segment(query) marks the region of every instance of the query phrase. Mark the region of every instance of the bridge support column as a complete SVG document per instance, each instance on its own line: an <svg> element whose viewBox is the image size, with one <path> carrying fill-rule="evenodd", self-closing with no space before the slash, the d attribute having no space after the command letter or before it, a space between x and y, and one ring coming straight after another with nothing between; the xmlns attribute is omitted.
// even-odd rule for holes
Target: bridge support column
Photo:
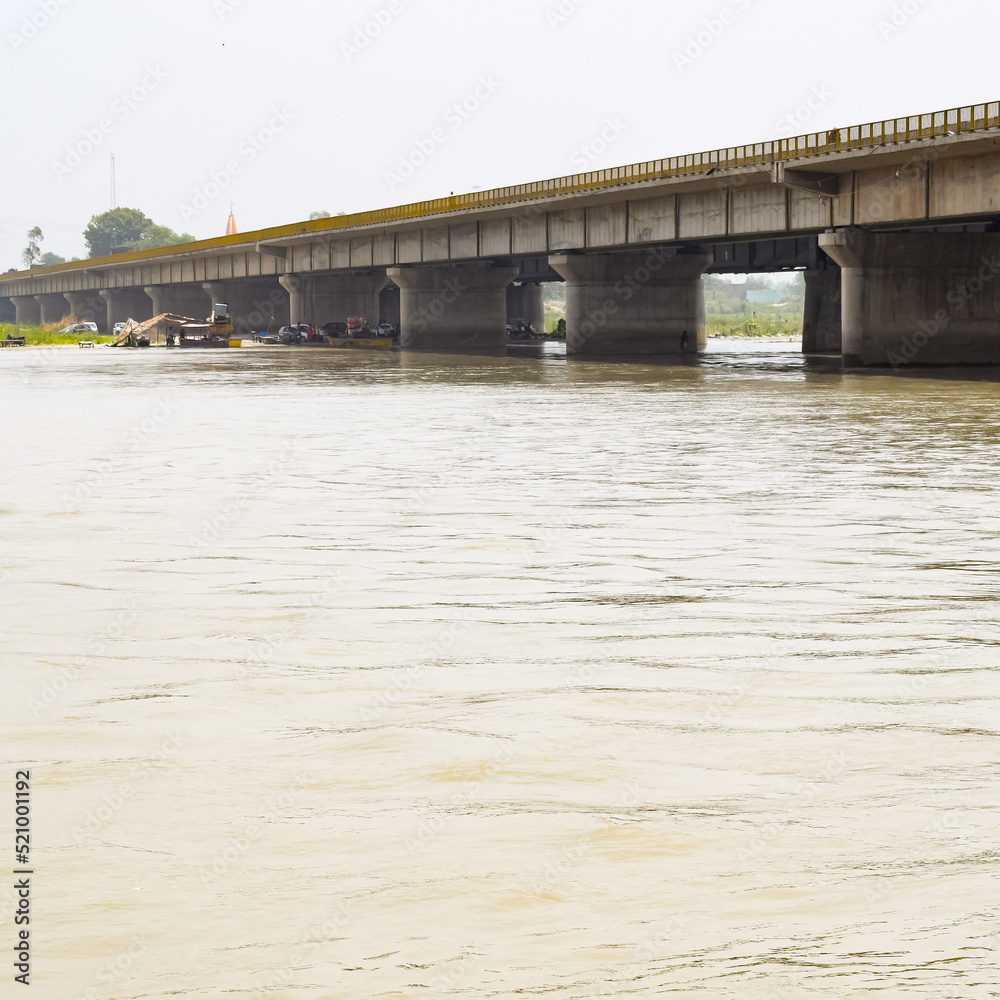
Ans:
<svg viewBox="0 0 1000 1000"><path fill-rule="evenodd" d="M107 319L107 305L98 291L75 291L63 293L69 304L71 321L79 323L86 322L94 322L102 333L109 329Z"/></svg>
<svg viewBox="0 0 1000 1000"><path fill-rule="evenodd" d="M137 322L142 322L153 317L152 305L149 296L139 288L102 289L100 293L107 305L108 327L111 331L116 323L125 322L129 319L133 319Z"/></svg>
<svg viewBox="0 0 1000 1000"><path fill-rule="evenodd" d="M567 354L576 356L603 355L694 354L704 349L707 343L704 293L701 276L714 260L711 254L699 253L670 255L658 250L641 253L553 256L549 265L567 281Z"/></svg>
<svg viewBox="0 0 1000 1000"><path fill-rule="evenodd" d="M169 313L193 319L207 319L212 308L208 296L199 284L172 284L171 285L147 286L143 289L152 301L153 316Z"/></svg>
<svg viewBox="0 0 1000 1000"><path fill-rule="evenodd" d="M806 354L840 354L842 350L841 272L838 267L830 267L825 269L810 269L805 272L806 289L804 314L802 351Z"/></svg>
<svg viewBox="0 0 1000 1000"><path fill-rule="evenodd" d="M516 285L510 285L507 289L507 318L508 324L521 318L529 323L537 334L545 334L545 315L542 284L538 283L527 283Z"/></svg>
<svg viewBox="0 0 1000 1000"><path fill-rule="evenodd" d="M61 294L42 294L34 296L40 307L40 321L42 325L57 324L61 323L64 319L68 320L70 309L67 299Z"/></svg>
<svg viewBox="0 0 1000 1000"><path fill-rule="evenodd" d="M15 314L15 323L24 326L37 326L41 324L41 308L35 296L12 296L10 300L14 304Z"/></svg>
<svg viewBox="0 0 1000 1000"><path fill-rule="evenodd" d="M262 280L254 279L208 282L201 285L211 300L213 310L216 302L227 303L236 335L245 338L257 332L273 332L289 322L289 294L275 278Z"/></svg>
<svg viewBox="0 0 1000 1000"><path fill-rule="evenodd" d="M372 325L379 322L379 295L389 280L384 271L360 275L348 274L316 275L286 274L279 277L280 284L288 291L290 299L290 321L294 324L303 323L319 326L335 321L344 322L351 317L365 317Z"/></svg>
<svg viewBox="0 0 1000 1000"><path fill-rule="evenodd" d="M916 365L1000 364L1000 234L942 233L870 233L855 229L820 235L820 247L842 267L843 327L843 358L848 365L900 367Z"/></svg>
<svg viewBox="0 0 1000 1000"><path fill-rule="evenodd" d="M16 310L10 298L6 297L0 297L0 323L9 324L13 324L16 320Z"/></svg>
<svg viewBox="0 0 1000 1000"><path fill-rule="evenodd" d="M506 288L519 273L518 268L475 265L423 266L389 269L389 278L401 288L401 346L405 348L454 349L506 348Z"/></svg>

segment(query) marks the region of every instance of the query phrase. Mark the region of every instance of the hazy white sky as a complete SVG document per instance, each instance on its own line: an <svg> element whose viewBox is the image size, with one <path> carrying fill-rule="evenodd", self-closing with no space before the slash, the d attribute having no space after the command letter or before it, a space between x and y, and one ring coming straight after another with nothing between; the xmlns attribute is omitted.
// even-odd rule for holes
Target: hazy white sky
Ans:
<svg viewBox="0 0 1000 1000"><path fill-rule="evenodd" d="M117 157L117 204L141 209L161 224L205 238L223 234L231 201L241 231L298 221L314 210L349 212L654 158L999 98L996 0L840 0L835 5L792 0L510 0L502 4L448 0L3 0L0 18L7 140L0 161L0 269L16 266L29 227L38 224L45 233L44 251L84 256L83 229L92 215L110 208L110 155Z"/></svg>

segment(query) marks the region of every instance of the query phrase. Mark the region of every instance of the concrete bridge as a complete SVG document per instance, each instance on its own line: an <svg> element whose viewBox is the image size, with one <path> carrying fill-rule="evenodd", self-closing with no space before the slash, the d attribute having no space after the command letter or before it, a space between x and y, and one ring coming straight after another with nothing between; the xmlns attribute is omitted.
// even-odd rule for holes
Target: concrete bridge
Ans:
<svg viewBox="0 0 1000 1000"><path fill-rule="evenodd" d="M696 353L706 343L703 273L806 269L805 352L842 352L847 363L869 365L1000 363L1000 181L1000 103L996 102L774 141L729 148L176 246L0 275L0 319L29 323L93 319L102 327L167 311L205 317L213 300L226 301L244 332L290 321L321 323L357 314L401 324L403 349L475 349L503 347L509 317L542 323L541 281L566 281L570 356Z"/></svg>

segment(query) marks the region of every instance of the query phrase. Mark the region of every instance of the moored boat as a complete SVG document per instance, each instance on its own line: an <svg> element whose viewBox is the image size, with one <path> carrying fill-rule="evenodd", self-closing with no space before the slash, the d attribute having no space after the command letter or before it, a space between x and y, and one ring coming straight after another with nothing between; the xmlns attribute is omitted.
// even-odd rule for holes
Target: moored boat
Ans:
<svg viewBox="0 0 1000 1000"><path fill-rule="evenodd" d="M333 348L348 349L376 348L385 350L389 350L399 347L399 342L395 337L387 336L373 336L357 338L328 338L329 345Z"/></svg>
<svg viewBox="0 0 1000 1000"><path fill-rule="evenodd" d="M190 322L178 325L177 336L177 346L183 349L228 349L230 345L228 336L211 335L209 323ZM168 333L167 346L172 346L173 337Z"/></svg>
<svg viewBox="0 0 1000 1000"><path fill-rule="evenodd" d="M234 329L226 303L215 303L213 314L207 322L186 322L179 324L178 337L178 347L190 349L219 349L238 348L242 346L242 339L233 338ZM171 345L172 337L168 336L168 345Z"/></svg>
<svg viewBox="0 0 1000 1000"><path fill-rule="evenodd" d="M345 331L337 335L326 335L330 347L344 349L372 349L391 350L399 346L399 339L392 327L387 324L381 324L373 329L364 317L353 317L348 319Z"/></svg>

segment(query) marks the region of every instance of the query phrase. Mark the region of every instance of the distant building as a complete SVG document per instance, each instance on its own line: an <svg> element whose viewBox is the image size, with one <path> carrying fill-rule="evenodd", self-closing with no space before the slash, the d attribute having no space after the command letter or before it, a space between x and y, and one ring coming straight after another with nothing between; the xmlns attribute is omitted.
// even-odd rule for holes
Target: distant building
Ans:
<svg viewBox="0 0 1000 1000"><path fill-rule="evenodd" d="M777 305L786 301L788 296L786 290L760 289L746 290L746 300L748 304L773 305Z"/></svg>

